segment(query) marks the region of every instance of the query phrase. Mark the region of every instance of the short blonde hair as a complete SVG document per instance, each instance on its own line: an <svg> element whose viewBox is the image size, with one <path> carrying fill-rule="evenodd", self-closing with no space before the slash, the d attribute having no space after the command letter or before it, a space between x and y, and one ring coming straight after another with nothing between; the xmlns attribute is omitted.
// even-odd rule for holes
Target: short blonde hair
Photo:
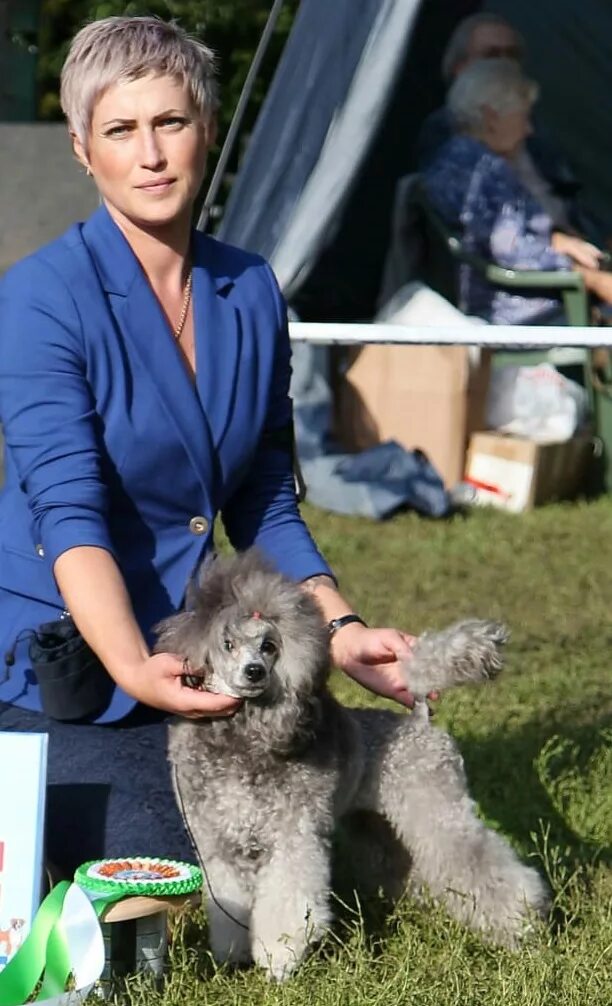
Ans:
<svg viewBox="0 0 612 1006"><path fill-rule="evenodd" d="M215 58L212 50L191 36L177 24L151 16L112 16L89 23L76 34L72 41L61 74L60 102L69 125L86 149L95 104L104 91L120 81L131 81L150 74L171 76L181 81L186 87L195 106L204 119L208 119L218 106Z"/></svg>
<svg viewBox="0 0 612 1006"><path fill-rule="evenodd" d="M460 130L470 133L477 133L483 124L484 106L489 107L502 114L514 111L525 105L531 106L538 96L538 85L524 75L521 69L514 60L498 58L477 60L472 63L456 78L448 93L447 104L455 126Z"/></svg>

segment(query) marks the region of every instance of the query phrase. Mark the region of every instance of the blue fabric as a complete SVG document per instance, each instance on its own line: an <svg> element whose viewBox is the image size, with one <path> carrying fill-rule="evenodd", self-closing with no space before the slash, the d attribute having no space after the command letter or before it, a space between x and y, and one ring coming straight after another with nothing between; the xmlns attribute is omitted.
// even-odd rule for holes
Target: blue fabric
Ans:
<svg viewBox="0 0 612 1006"><path fill-rule="evenodd" d="M80 725L57 723L41 714L0 703L0 731L44 732L49 735L48 757L45 855L50 862L69 877L82 862L90 859L142 855L173 858L193 862L197 859L175 802L170 771L166 757L166 723L152 712L140 707L121 725Z"/></svg>
<svg viewBox="0 0 612 1006"><path fill-rule="evenodd" d="M401 508L408 507L425 516L440 517L448 515L452 508L450 497L440 476L426 456L420 450L408 451L395 441L387 441L356 454L329 454L311 458L301 465L308 488L308 499L315 504L338 513L354 514L379 519L388 517Z"/></svg>
<svg viewBox="0 0 612 1006"><path fill-rule="evenodd" d="M428 516L443 516L449 512L450 500L440 476L420 451L408 451L396 442L388 441L356 454L345 454L332 438L332 393L329 376L329 355L327 347L298 342L295 347L294 370L291 387L295 402L295 432L302 474L307 487L307 499L314 504L337 513L383 519L403 507L411 507Z"/></svg>
<svg viewBox="0 0 612 1006"><path fill-rule="evenodd" d="M423 175L424 186L431 203L450 227L461 232L463 248L500 266L512 269L554 270L571 268L569 259L551 248L552 223L549 217L523 186L511 166L502 158L477 141L466 136L455 135L445 144ZM466 313L478 316L493 324L535 324L560 307L559 297L545 296L540 292L498 290L467 265L462 265L460 272L460 308Z"/></svg>
<svg viewBox="0 0 612 1006"><path fill-rule="evenodd" d="M290 350L284 303L270 269L262 259L193 232L193 300L196 336L197 388L189 376L158 303L132 250L104 207L91 218L10 270L0 284L0 421L4 425L6 482L0 498L0 653L6 652L20 632L56 617L64 606L53 576L53 563L62 552L76 545L94 545L110 550L121 567L140 627L149 639L153 624L180 607L188 581L202 557L212 548L212 521L220 511L232 543L240 549L256 544L286 574L296 579L329 572L299 515L290 454L263 436L291 421ZM8 682L0 685L0 700L40 710L39 697L23 640ZM135 702L117 688L100 722L119 720ZM190 518L201 515L209 521L209 532L198 537L190 531Z"/></svg>

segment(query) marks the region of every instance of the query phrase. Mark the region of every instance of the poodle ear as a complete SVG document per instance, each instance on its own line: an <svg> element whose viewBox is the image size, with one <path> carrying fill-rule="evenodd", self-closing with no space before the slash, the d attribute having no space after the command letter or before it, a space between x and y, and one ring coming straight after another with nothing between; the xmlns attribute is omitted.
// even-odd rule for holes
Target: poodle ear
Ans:
<svg viewBox="0 0 612 1006"><path fill-rule="evenodd" d="M185 594L184 607L187 612L192 612L196 607L198 593L200 588L201 572L199 571L193 575L188 582ZM162 622L158 625L164 625L166 620Z"/></svg>
<svg viewBox="0 0 612 1006"><path fill-rule="evenodd" d="M156 638L154 646L154 652L166 652L183 654L193 625L194 611L184 611L177 614L172 615L156 624L153 628Z"/></svg>
<svg viewBox="0 0 612 1006"><path fill-rule="evenodd" d="M205 581L213 571L219 559L219 554L215 551L207 553L194 573L188 585L186 595L186 607L192 607L194 597L201 588Z"/></svg>

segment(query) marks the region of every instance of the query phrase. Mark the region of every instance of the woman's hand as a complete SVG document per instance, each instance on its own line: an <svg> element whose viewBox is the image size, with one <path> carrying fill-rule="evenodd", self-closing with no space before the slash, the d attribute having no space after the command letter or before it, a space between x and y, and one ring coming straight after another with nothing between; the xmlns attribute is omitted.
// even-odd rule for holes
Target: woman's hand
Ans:
<svg viewBox="0 0 612 1006"><path fill-rule="evenodd" d="M554 250L562 254L569 256L576 264L588 269L598 269L600 261L603 255L601 250L592 244L578 237L560 232L553 232L551 243Z"/></svg>
<svg viewBox="0 0 612 1006"><path fill-rule="evenodd" d="M182 660L173 654L165 653L157 653L149 657L137 665L121 672L120 676L115 675L115 679L122 689L134 698L148 706L193 719L205 717L225 717L233 715L242 704L242 700L221 694L193 689L183 683L184 668Z"/></svg>
<svg viewBox="0 0 612 1006"><path fill-rule="evenodd" d="M368 628L358 623L343 626L332 638L331 651L334 664L363 686L376 694L393 699L410 708L414 703L414 698L409 690L404 665L409 660L414 640L413 636L392 628Z"/></svg>

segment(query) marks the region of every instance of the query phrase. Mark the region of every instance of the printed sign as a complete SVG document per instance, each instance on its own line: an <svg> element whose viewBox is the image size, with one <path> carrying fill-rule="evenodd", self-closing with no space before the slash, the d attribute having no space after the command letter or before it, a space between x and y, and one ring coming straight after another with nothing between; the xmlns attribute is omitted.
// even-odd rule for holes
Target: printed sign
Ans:
<svg viewBox="0 0 612 1006"><path fill-rule="evenodd" d="M39 905L42 891L44 822L47 762L47 735L12 732L0 732L0 867L0 972L19 948L28 933Z"/></svg>

